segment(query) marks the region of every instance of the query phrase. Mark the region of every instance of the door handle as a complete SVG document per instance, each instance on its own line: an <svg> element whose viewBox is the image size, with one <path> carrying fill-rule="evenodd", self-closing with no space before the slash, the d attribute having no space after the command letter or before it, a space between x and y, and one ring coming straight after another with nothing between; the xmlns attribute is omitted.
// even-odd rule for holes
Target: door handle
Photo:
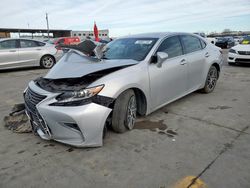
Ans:
<svg viewBox="0 0 250 188"><path fill-rule="evenodd" d="M210 56L208 52L206 52L205 57L209 57Z"/></svg>
<svg viewBox="0 0 250 188"><path fill-rule="evenodd" d="M35 50L40 51L42 49L37 49Z"/></svg>
<svg viewBox="0 0 250 188"><path fill-rule="evenodd" d="M11 50L8 52L16 52L16 50Z"/></svg>
<svg viewBox="0 0 250 188"><path fill-rule="evenodd" d="M184 65L188 63L185 61L187 60L183 59L180 61L180 65Z"/></svg>

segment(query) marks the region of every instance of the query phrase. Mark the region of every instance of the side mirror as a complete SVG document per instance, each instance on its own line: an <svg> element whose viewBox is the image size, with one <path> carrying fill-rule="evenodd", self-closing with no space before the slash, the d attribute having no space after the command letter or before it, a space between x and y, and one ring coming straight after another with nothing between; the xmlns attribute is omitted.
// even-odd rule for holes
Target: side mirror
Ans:
<svg viewBox="0 0 250 188"><path fill-rule="evenodd" d="M168 58L168 54L164 52L157 52L156 56L157 54L157 67L160 67L158 68L162 67L162 63Z"/></svg>

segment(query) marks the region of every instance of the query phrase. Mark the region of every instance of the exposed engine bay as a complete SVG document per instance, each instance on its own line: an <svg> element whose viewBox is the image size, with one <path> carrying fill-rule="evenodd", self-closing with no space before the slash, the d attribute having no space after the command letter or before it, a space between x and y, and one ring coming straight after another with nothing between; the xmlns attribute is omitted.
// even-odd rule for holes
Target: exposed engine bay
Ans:
<svg viewBox="0 0 250 188"><path fill-rule="evenodd" d="M103 70L88 74L84 76L77 78L70 78L54 79L50 79L42 77L40 77L35 80L34 80L37 85L43 89L50 92L67 91L79 90L85 88L93 82L97 80L102 77L107 75L118 70L125 68L130 65L126 65L128 66L115 67Z"/></svg>

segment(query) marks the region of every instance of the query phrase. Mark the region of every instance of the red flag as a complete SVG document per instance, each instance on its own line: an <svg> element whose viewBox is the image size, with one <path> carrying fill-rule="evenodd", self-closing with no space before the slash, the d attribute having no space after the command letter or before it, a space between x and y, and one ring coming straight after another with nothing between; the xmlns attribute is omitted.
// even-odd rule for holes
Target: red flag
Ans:
<svg viewBox="0 0 250 188"><path fill-rule="evenodd" d="M98 29L96 25L96 23L94 23L94 31L95 41L99 42L97 41L101 40L99 38L98 32Z"/></svg>

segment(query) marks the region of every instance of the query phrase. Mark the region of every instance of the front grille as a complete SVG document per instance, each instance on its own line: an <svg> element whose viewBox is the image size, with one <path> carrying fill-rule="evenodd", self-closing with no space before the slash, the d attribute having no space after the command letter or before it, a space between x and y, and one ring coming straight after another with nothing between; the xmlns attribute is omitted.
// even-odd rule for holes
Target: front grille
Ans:
<svg viewBox="0 0 250 188"><path fill-rule="evenodd" d="M26 110L31 119L33 129L36 133L38 128L42 128L40 129L46 134L51 135L50 131L43 119L39 113L36 107L36 105L46 98L46 96L38 94L33 91L29 88L28 88L24 95L24 98Z"/></svg>
<svg viewBox="0 0 250 188"><path fill-rule="evenodd" d="M250 55L250 51L239 51L237 52L241 55Z"/></svg>
<svg viewBox="0 0 250 188"><path fill-rule="evenodd" d="M236 57L235 62L242 63L250 63L250 59L247 59L237 58Z"/></svg>
<svg viewBox="0 0 250 188"><path fill-rule="evenodd" d="M36 110L36 105L40 102L46 98L46 96L38 94L33 91L29 88L28 88L24 96L25 102L31 112L35 112Z"/></svg>

